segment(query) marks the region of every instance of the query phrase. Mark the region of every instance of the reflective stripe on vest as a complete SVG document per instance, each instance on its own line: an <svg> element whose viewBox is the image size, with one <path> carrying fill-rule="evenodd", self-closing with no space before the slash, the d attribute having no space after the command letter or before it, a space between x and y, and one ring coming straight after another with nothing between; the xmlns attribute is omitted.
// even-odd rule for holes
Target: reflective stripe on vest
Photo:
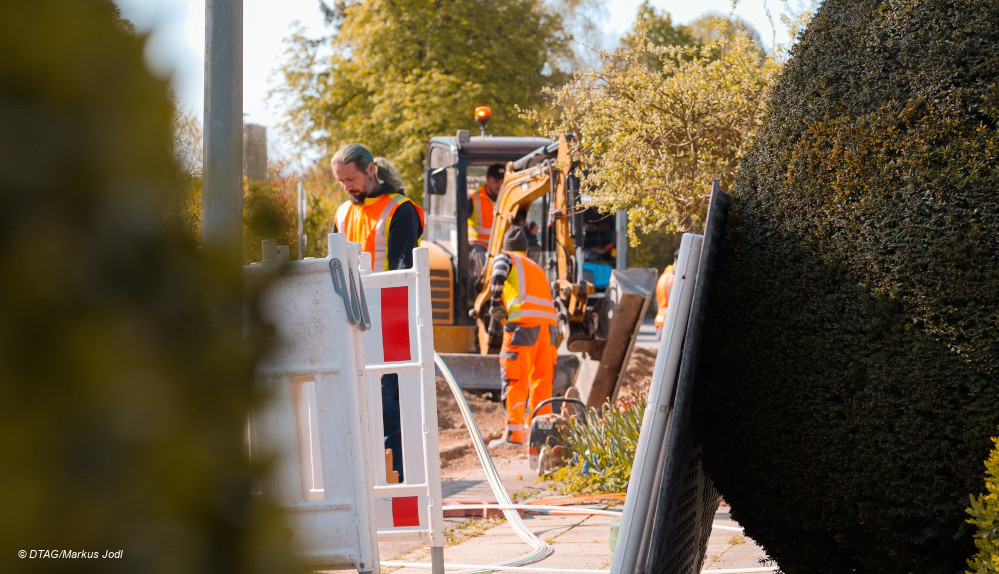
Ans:
<svg viewBox="0 0 999 574"><path fill-rule="evenodd" d="M504 284L502 298L508 314L508 321L555 325L558 321L546 276L541 267L521 253L504 251L511 259L513 264Z"/></svg>
<svg viewBox="0 0 999 574"><path fill-rule="evenodd" d="M398 206L411 200L397 193L387 193L375 198L370 204L367 198L363 206L347 201L338 208L336 215L337 230L347 235L347 240L361 244L363 251L371 254L373 270L388 270L387 247L391 218Z"/></svg>
<svg viewBox="0 0 999 574"><path fill-rule="evenodd" d="M468 227L469 243L475 244L476 243L488 248L493 225L494 207L494 203L489 197L484 184L472 196L472 213L470 214Z"/></svg>

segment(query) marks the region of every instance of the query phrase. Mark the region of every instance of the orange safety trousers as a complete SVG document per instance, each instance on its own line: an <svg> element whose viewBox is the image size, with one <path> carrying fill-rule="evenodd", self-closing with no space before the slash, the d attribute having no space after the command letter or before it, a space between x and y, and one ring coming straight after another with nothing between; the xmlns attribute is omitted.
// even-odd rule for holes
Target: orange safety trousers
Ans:
<svg viewBox="0 0 999 574"><path fill-rule="evenodd" d="M524 444L530 423L531 414L538 403L552 397L554 372L557 359L557 327L553 325L509 322L505 325L499 361L503 380L502 396L506 407L506 441ZM538 415L552 413L550 404L540 408Z"/></svg>

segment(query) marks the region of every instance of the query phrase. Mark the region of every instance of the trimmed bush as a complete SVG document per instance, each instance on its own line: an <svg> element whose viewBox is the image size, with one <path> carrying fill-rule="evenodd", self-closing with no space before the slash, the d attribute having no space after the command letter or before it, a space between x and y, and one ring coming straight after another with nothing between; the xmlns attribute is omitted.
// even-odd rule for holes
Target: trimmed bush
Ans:
<svg viewBox="0 0 999 574"><path fill-rule="evenodd" d="M975 549L965 510L969 495L981 490L982 470L999 417L999 90L999 1L989 0L826 0L795 48L772 95L768 117L737 178L705 333L710 352L697 409L705 466L741 524L788 573L952 573L962 570Z"/></svg>

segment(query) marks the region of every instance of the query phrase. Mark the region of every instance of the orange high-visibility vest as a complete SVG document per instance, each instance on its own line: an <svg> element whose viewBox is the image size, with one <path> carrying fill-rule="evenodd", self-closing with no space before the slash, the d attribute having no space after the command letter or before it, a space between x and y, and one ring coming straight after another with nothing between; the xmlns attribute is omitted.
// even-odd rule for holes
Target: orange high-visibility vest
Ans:
<svg viewBox="0 0 999 574"><path fill-rule="evenodd" d="M488 193L484 184L471 196L472 200L472 209L468 219L468 240L470 244L479 244L484 247L488 248L493 226L494 208L494 204Z"/></svg>
<svg viewBox="0 0 999 574"><path fill-rule="evenodd" d="M674 270L672 265L668 265L657 281L656 287L657 313L654 321L655 327L661 327L665 324L665 319L669 302L669 295L673 282L673 274Z"/></svg>
<svg viewBox="0 0 999 574"><path fill-rule="evenodd" d="M512 260L513 264L504 284L502 296L502 300L507 311L507 321L517 322L535 325L540 324L557 325L557 316L547 278L542 268L521 252L504 251Z"/></svg>
<svg viewBox="0 0 999 574"><path fill-rule="evenodd" d="M336 213L337 230L346 234L347 240L361 244L363 251L371 254L373 269L379 271L388 270L387 249L391 219L399 205L412 200L397 193L386 193L374 198L365 198L363 206L347 201L339 207ZM417 209L423 224L422 210Z"/></svg>

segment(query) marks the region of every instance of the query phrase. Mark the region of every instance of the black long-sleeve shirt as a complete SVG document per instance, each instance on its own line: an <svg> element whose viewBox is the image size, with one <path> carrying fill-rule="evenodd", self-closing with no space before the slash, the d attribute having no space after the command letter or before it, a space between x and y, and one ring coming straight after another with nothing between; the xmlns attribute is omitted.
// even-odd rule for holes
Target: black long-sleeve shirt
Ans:
<svg viewBox="0 0 999 574"><path fill-rule="evenodd" d="M507 253L501 252L494 257L492 267L492 273L490 283L490 294L491 306L503 307L502 295L505 283L511 269L513 262L511 257Z"/></svg>

